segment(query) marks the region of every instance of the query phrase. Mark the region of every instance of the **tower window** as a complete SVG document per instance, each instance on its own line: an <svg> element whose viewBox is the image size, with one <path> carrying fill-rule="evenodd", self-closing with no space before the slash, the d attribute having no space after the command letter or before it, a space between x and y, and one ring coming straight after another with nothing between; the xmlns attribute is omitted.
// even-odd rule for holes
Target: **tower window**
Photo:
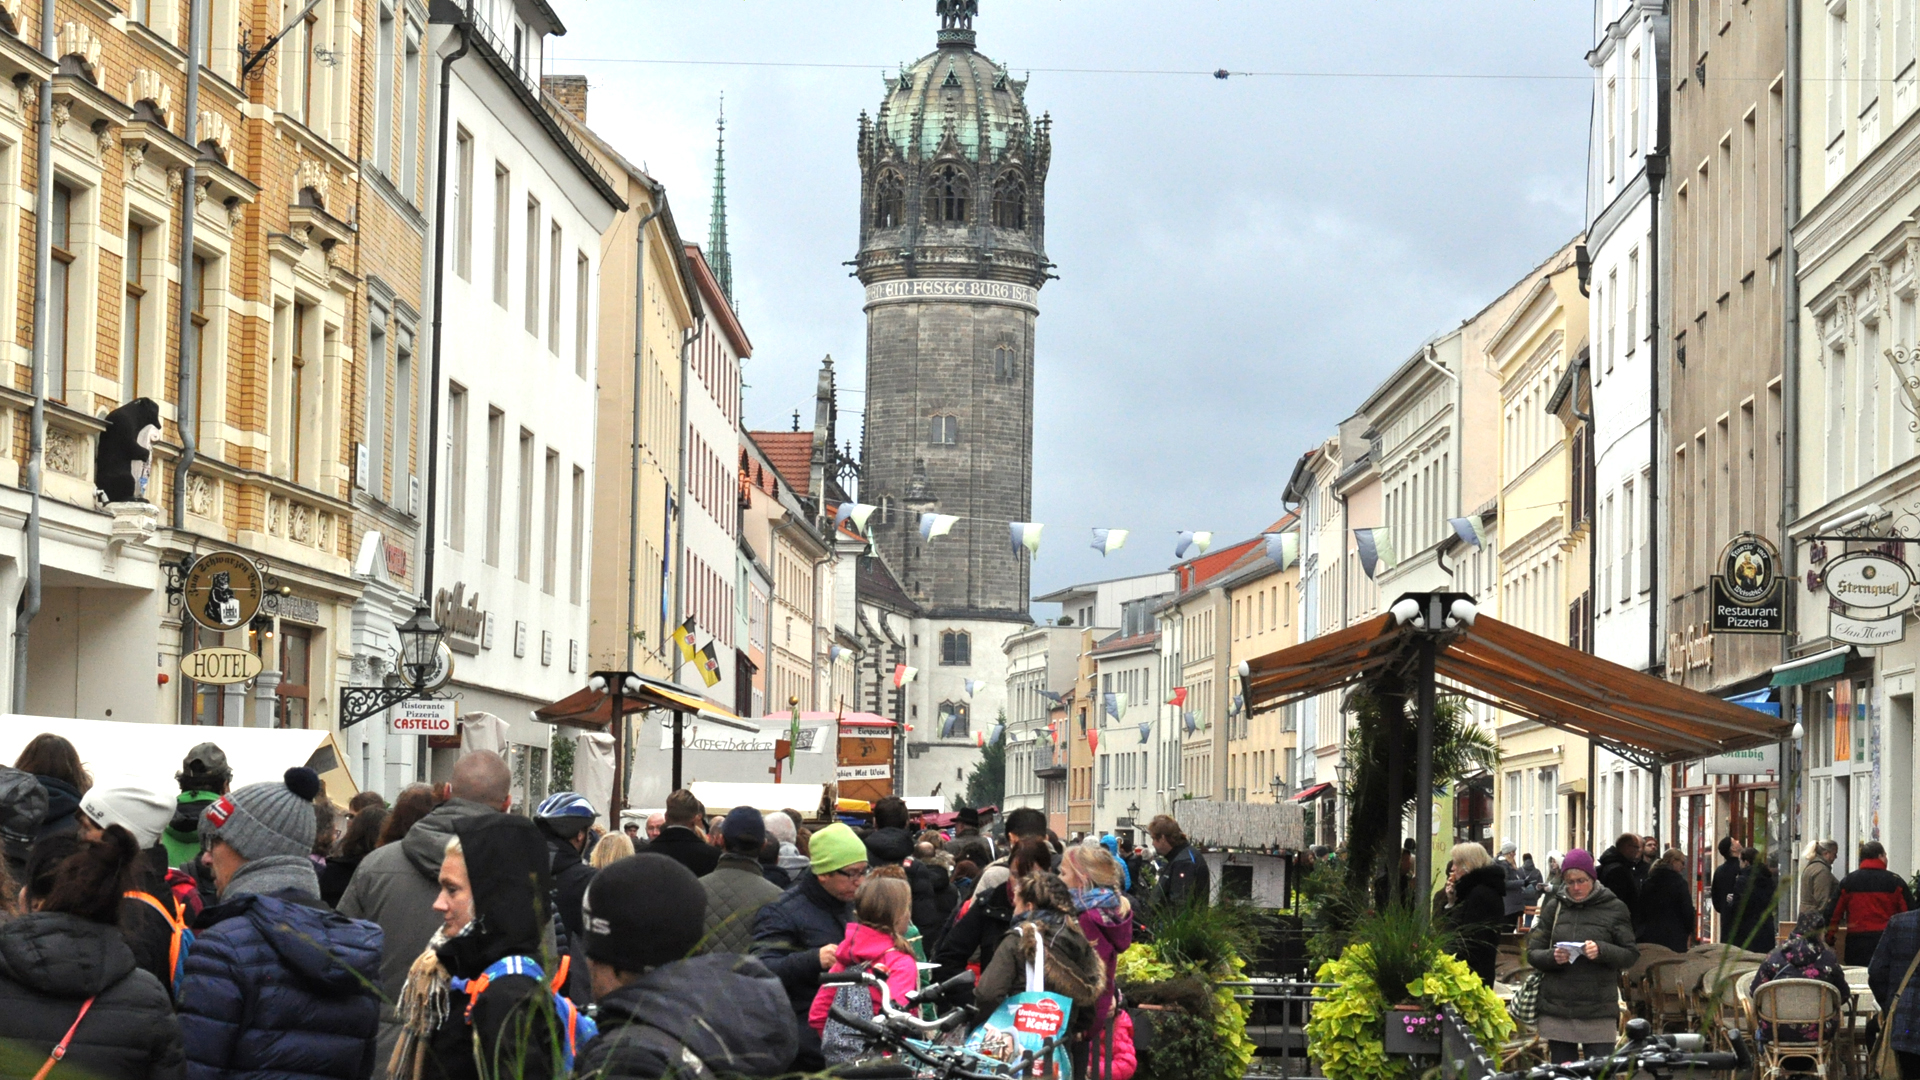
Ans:
<svg viewBox="0 0 1920 1080"><path fill-rule="evenodd" d="M930 418L929 442L935 445L958 445L958 423L956 417L949 415L937 415Z"/></svg>
<svg viewBox="0 0 1920 1080"><path fill-rule="evenodd" d="M931 223L963 223L967 220L970 182L965 172L955 165L938 166L928 178L927 217Z"/></svg>
<svg viewBox="0 0 1920 1080"><path fill-rule="evenodd" d="M941 738L964 738L969 736L969 708L965 702L943 702L939 707L939 730Z"/></svg>
<svg viewBox="0 0 1920 1080"><path fill-rule="evenodd" d="M1013 345L1003 344L995 348L994 355L993 375L996 381L1016 382L1018 375L1017 360Z"/></svg>
<svg viewBox="0 0 1920 1080"><path fill-rule="evenodd" d="M1000 175L994 182L992 208L992 224L997 227L1016 230L1024 230L1026 223L1026 189L1023 181L1017 173L1008 172Z"/></svg>
<svg viewBox="0 0 1920 1080"><path fill-rule="evenodd" d="M941 634L941 665L970 666L970 634L964 631L946 631Z"/></svg>
<svg viewBox="0 0 1920 1080"><path fill-rule="evenodd" d="M904 180L896 171L885 170L875 183L873 202L873 227L878 228L894 228L903 224Z"/></svg>

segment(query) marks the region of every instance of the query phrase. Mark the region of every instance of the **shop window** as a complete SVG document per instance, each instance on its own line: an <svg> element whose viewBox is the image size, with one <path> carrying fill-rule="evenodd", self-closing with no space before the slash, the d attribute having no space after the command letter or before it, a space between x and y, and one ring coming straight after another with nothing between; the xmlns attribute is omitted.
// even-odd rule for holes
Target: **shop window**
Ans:
<svg viewBox="0 0 1920 1080"><path fill-rule="evenodd" d="M313 632L310 628L284 625L278 637L281 681L277 689L276 727L305 729L309 726L311 662Z"/></svg>

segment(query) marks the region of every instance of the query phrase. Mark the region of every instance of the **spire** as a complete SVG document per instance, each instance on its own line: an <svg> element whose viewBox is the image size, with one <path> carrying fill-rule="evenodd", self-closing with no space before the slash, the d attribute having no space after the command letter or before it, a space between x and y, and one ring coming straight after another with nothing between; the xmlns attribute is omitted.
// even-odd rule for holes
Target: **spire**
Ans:
<svg viewBox="0 0 1920 1080"><path fill-rule="evenodd" d="M721 290L731 305L732 301L730 256L728 251L725 187L724 136L724 94L722 94L717 127L717 142L707 255L708 262Z"/></svg>

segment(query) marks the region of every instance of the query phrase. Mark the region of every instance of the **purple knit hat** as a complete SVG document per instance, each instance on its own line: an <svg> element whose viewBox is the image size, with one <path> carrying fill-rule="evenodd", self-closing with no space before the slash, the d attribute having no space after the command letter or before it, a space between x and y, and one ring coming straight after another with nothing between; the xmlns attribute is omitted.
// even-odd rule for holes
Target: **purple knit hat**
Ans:
<svg viewBox="0 0 1920 1080"><path fill-rule="evenodd" d="M1597 877L1595 860L1587 850L1576 848L1568 851L1562 862L1561 867L1563 874L1570 871L1579 871L1591 878Z"/></svg>

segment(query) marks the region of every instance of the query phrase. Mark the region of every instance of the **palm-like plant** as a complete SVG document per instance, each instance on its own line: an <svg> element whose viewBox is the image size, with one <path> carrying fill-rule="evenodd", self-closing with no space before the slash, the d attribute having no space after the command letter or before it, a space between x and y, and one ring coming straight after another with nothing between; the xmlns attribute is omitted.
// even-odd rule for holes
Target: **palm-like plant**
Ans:
<svg viewBox="0 0 1920 1080"><path fill-rule="evenodd" d="M1386 724L1380 699L1370 693L1353 698L1356 721L1349 731L1345 753L1352 768L1347 792L1343 792L1348 808L1348 876L1353 887L1365 888L1379 871L1381 858L1392 859L1395 853L1381 851L1392 821L1405 815L1416 797L1432 797L1417 790L1417 764L1414 753L1404 754L1404 773L1400 780L1401 806L1388 807ZM1499 748L1491 735L1473 723L1465 703L1458 697L1440 697L1434 706L1432 779L1436 785L1450 785L1481 771L1494 771L1499 763Z"/></svg>

